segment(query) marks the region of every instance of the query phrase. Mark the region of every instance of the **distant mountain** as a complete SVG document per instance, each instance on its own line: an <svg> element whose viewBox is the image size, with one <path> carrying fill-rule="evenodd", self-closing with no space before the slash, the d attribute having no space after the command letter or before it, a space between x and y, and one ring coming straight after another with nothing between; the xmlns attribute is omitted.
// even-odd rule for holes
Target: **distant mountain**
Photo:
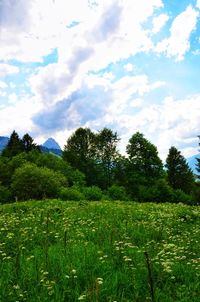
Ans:
<svg viewBox="0 0 200 302"><path fill-rule="evenodd" d="M196 166L197 162L196 158L200 158L200 154L197 154L192 156L188 158L186 158L186 159L189 165L189 166L192 170L194 174L197 174L198 173L196 169Z"/></svg>
<svg viewBox="0 0 200 302"><path fill-rule="evenodd" d="M42 145L38 146L40 147L41 152L46 153L52 153L58 156L61 156L62 154L62 150L61 149L57 149L51 148L52 149L47 148Z"/></svg>
<svg viewBox="0 0 200 302"><path fill-rule="evenodd" d="M56 155L60 156L62 155L62 151L59 145L53 138L50 138L46 140L44 144L39 146L41 151L45 153L52 153ZM9 139L9 137L0 136L0 152L5 148L8 143Z"/></svg>
<svg viewBox="0 0 200 302"><path fill-rule="evenodd" d="M55 140L56 139L50 138L49 138L41 145L40 146L40 150L45 153L54 153L56 155L60 156L62 155L62 151L60 146L59 145Z"/></svg>
<svg viewBox="0 0 200 302"><path fill-rule="evenodd" d="M5 148L8 143L9 139L8 137L0 136L0 152Z"/></svg>
<svg viewBox="0 0 200 302"><path fill-rule="evenodd" d="M61 148L57 142L56 143L55 139L51 138L48 138L42 145L42 146L47 148L50 149L56 149L61 150Z"/></svg>

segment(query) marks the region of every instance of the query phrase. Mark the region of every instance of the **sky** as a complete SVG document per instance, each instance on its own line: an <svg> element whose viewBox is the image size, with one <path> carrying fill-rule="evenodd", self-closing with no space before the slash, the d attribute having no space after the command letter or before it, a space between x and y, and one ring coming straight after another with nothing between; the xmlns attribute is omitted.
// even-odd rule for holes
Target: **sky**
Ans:
<svg viewBox="0 0 200 302"><path fill-rule="evenodd" d="M39 144L49 137L54 137L62 148L71 134L79 127L88 127L96 132L107 126L120 136L120 151L124 154L129 138L138 131L142 132L147 139L157 146L161 159L165 159L172 145L179 149L186 158L198 153L198 135L200 135L200 0L58 0L0 0L0 136L9 136L15 128L20 136L28 132Z"/></svg>

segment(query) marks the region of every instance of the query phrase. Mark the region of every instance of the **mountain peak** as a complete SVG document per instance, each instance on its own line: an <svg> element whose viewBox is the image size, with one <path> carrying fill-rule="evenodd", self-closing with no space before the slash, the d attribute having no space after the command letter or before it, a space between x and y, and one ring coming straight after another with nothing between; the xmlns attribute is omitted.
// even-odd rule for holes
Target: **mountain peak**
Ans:
<svg viewBox="0 0 200 302"><path fill-rule="evenodd" d="M49 149L57 149L61 150L61 148L57 142L56 143L55 139L51 138L49 138L43 143L42 147L43 146Z"/></svg>

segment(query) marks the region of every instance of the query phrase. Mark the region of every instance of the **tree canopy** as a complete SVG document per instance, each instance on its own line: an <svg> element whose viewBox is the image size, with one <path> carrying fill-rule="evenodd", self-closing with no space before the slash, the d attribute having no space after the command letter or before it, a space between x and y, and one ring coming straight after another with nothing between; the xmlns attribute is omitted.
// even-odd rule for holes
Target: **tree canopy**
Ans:
<svg viewBox="0 0 200 302"><path fill-rule="evenodd" d="M188 163L187 165L186 159L182 156L180 151L179 151L173 146L169 149L169 153L166 160L167 175L167 179L172 188L177 189L181 189L182 191L186 193L190 193L192 191L194 183L194 176L191 169L190 169Z"/></svg>
<svg viewBox="0 0 200 302"><path fill-rule="evenodd" d="M7 146L0 156L0 202L8 202L16 197L21 200L59 197L64 200L69 199L73 199L80 200L85 198L88 200L99 200L103 198L113 200L121 199L128 200L134 200L142 202L152 201L157 202L182 202L192 204L195 202L199 202L200 190L199 182L195 182L193 174L185 159L175 147L171 147L166 161L165 170L158 154L157 147L147 140L142 133L138 132L132 135L126 147L127 155L121 155L118 149L119 138L117 133L107 127L97 132L93 132L90 128L79 128L68 138L61 157L50 153L42 153L34 142L31 136L27 133L20 139L15 130L11 135ZM197 168L200 173L200 159L197 162Z"/></svg>

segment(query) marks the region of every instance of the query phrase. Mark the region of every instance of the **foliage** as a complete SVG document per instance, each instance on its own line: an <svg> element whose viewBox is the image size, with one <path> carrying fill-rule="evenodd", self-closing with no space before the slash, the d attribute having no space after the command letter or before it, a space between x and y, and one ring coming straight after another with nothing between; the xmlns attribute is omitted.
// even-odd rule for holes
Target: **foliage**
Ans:
<svg viewBox="0 0 200 302"><path fill-rule="evenodd" d="M10 191L7 189L9 188L7 188L0 183L0 204L3 203L7 203L11 201L12 199L12 195Z"/></svg>
<svg viewBox="0 0 200 302"><path fill-rule="evenodd" d="M53 171L47 168L38 168L35 164L27 163L21 167L17 168L13 176L12 181L11 187L13 195L15 196L20 200L38 199L50 197L57 197L61 186L67 185L67 181L65 177L61 173Z"/></svg>
<svg viewBox="0 0 200 302"><path fill-rule="evenodd" d="M103 195L102 191L99 187L95 186L90 186L92 187L85 187L83 190L84 196L85 194L85 199L89 201L97 201L101 200Z"/></svg>
<svg viewBox="0 0 200 302"><path fill-rule="evenodd" d="M76 169L73 169L69 163L65 161L61 158L49 153L42 153L38 155L37 155L33 162L38 166L41 167L46 167L49 169L62 173L68 180L69 185L71 186L75 185L79 186L83 186L85 183L85 177L83 173Z"/></svg>
<svg viewBox="0 0 200 302"><path fill-rule="evenodd" d="M23 144L16 131L14 130L11 135L7 145L5 148L2 152L2 156L10 157L10 158L22 152L23 152Z"/></svg>
<svg viewBox="0 0 200 302"><path fill-rule="evenodd" d="M140 186L139 189L139 200L142 202L174 202L174 193L173 189L169 186L165 179L158 179L153 185L149 186Z"/></svg>
<svg viewBox="0 0 200 302"><path fill-rule="evenodd" d="M198 182L195 182L195 184L193 192L193 198L195 202L195 204L196 204L200 205L200 181L196 181Z"/></svg>
<svg viewBox="0 0 200 302"><path fill-rule="evenodd" d="M141 187L147 187L153 184L155 181L163 176L163 167L161 159L159 158L157 148L146 139L144 138L143 134L138 132L132 136L127 146L127 154L128 154L126 187L130 195L134 198L140 199L141 195Z"/></svg>
<svg viewBox="0 0 200 302"><path fill-rule="evenodd" d="M179 202L191 205L194 204L195 204L195 200L194 199L191 195L187 194L183 191L181 189L178 189L174 190L174 202L178 203Z"/></svg>
<svg viewBox="0 0 200 302"><path fill-rule="evenodd" d="M129 157L130 165L130 167L138 173L148 178L158 178L162 176L163 172L163 167L162 162L158 155L158 152L156 146L155 146L146 139L144 138L143 134L142 134L138 132L132 136L127 146L127 153Z"/></svg>
<svg viewBox="0 0 200 302"><path fill-rule="evenodd" d="M40 148L35 144L33 139L27 132L23 137L22 139L23 149L25 152L36 151L40 152Z"/></svg>
<svg viewBox="0 0 200 302"><path fill-rule="evenodd" d="M88 128L78 128L75 132L67 141L67 143L64 148L63 154L62 156L64 160L71 164L72 167L79 170L83 173L85 174L87 186L94 182L93 181L93 176L95 173L95 136L93 132Z"/></svg>
<svg viewBox="0 0 200 302"><path fill-rule="evenodd" d="M112 186L108 188L107 192L110 199L113 200L119 200L123 201L124 200L128 200L128 198L125 188L122 186L116 185L112 185Z"/></svg>
<svg viewBox="0 0 200 302"><path fill-rule="evenodd" d="M196 163L196 167L198 174L197 176L199 180L200 178L200 158L196 158L197 162ZM199 140L200 140L200 136L198 136ZM200 141L199 142L199 147L200 145ZM200 150L199 151L200 153Z"/></svg>
<svg viewBox="0 0 200 302"><path fill-rule="evenodd" d="M120 185L122 186L126 186L127 184L127 173L128 169L127 169L129 161L128 160L125 156L123 156L120 154L119 153L115 159L113 170L114 180L114 184Z"/></svg>
<svg viewBox="0 0 200 302"><path fill-rule="evenodd" d="M84 194L79 191L78 188L74 187L67 188L63 187L63 189L62 187L59 193L59 197L61 200L68 201L77 201L84 200L85 198Z"/></svg>
<svg viewBox="0 0 200 302"><path fill-rule="evenodd" d="M102 168L103 174L103 181L101 185L104 188L108 188L106 187L110 186L113 181L113 168L115 164L116 157L118 156L117 147L117 143L120 141L116 132L114 133L111 129L105 128L104 127L96 136L96 156L98 164Z"/></svg>
<svg viewBox="0 0 200 302"><path fill-rule="evenodd" d="M0 181L3 185L7 186L9 182L10 178L10 175L8 167L9 159L7 157L1 156L0 157Z"/></svg>
<svg viewBox="0 0 200 302"><path fill-rule="evenodd" d="M169 151L166 161L167 175L167 179L172 188L181 190L187 194L191 193L192 190L194 185L194 177L193 173L189 167L187 163L185 158L181 155L181 152L177 150L174 146L172 146Z"/></svg>
<svg viewBox="0 0 200 302"><path fill-rule="evenodd" d="M176 197L186 203L199 203L199 195L197 186L194 181L194 177L185 159L175 147L171 148L167 159L166 166L167 170L163 171L163 166L158 154L157 148L145 138L143 134L138 132L132 135L126 148L128 157L122 156L117 150L117 146L119 139L117 133L108 128L104 128L97 133L93 133L89 128L78 128L69 138L63 152L62 158L53 154L40 152L37 146L29 134L25 134L21 140L14 130L8 144L0 158L0 182L8 191L12 191L16 184L13 184L13 176L18 169L30 164L36 166L40 172L44 167L51 173L58 173L63 179L67 180L67 187L85 188L84 192L89 200L100 199L104 196L109 199L130 199L141 202L146 201L162 202L164 200L168 202L176 202ZM19 187L20 181L18 179L18 187L17 194L24 199L28 195L23 193L23 186ZM49 190L48 197L54 198L58 194L57 185L55 192ZM35 198L42 198L46 193L41 194L41 184L38 195L34 193ZM165 180L167 178L168 185ZM28 176L27 183L29 183ZM172 191L180 190L176 192Z"/></svg>

